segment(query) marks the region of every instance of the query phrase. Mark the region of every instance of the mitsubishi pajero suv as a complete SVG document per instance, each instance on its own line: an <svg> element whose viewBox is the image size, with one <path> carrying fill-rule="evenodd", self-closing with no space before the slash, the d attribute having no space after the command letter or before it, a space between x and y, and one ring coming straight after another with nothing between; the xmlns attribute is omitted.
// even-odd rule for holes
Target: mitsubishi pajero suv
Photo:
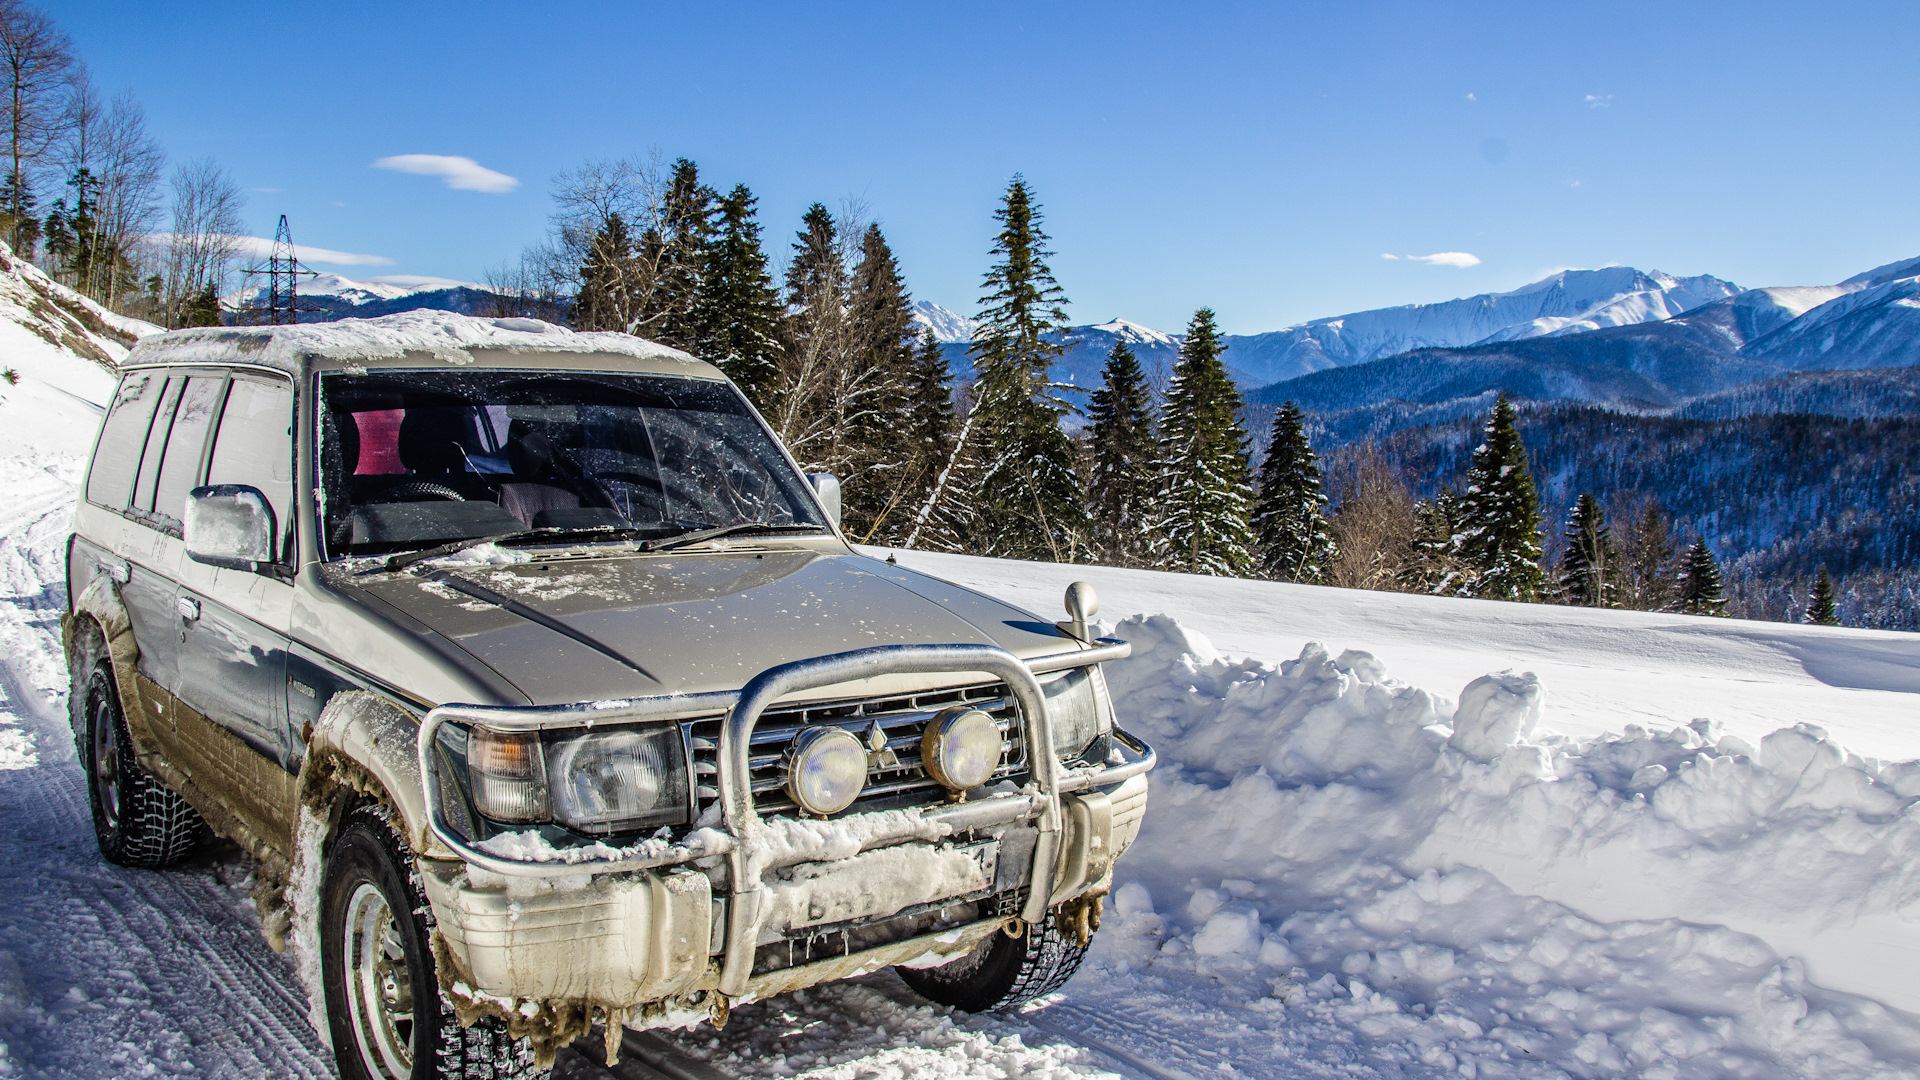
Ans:
<svg viewBox="0 0 1920 1080"><path fill-rule="evenodd" d="M345 1078L531 1076L599 1024L611 1053L624 1029L725 1020L733 1005L894 965L920 995L967 1010L991 1009L1053 990L1073 972L1095 927L1114 862L1139 832L1153 753L1116 726L1099 665L1129 648L1091 633L1092 590L1076 584L1058 623L852 550L839 532L838 483L803 473L733 384L694 357L626 335L575 333L535 321L418 313L317 325L185 330L143 339L127 358L87 473L67 558L72 716L102 854L121 865L158 868L178 859L209 829L251 852L264 932L299 957Z"/></svg>

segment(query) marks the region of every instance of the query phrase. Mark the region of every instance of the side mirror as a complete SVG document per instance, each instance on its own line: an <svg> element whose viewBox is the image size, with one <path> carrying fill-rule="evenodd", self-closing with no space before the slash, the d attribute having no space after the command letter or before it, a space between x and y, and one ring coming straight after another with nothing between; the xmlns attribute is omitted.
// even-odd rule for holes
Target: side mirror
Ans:
<svg viewBox="0 0 1920 1080"><path fill-rule="evenodd" d="M275 531L274 513L264 494L256 488L245 485L215 485L196 488L190 492L185 510L184 537L186 552L194 561L219 567L254 571L275 561L273 542Z"/></svg>
<svg viewBox="0 0 1920 1080"><path fill-rule="evenodd" d="M830 518L830 522L836 530L840 528L842 517L842 502L840 481L831 473L809 473L807 477L818 499Z"/></svg>

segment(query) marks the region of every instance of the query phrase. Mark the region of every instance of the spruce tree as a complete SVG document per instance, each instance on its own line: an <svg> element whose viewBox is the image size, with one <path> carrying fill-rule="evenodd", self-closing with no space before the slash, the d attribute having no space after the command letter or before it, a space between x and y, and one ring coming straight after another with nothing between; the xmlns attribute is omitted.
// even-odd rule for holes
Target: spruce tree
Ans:
<svg viewBox="0 0 1920 1080"><path fill-rule="evenodd" d="M1814 625L1835 626L1840 625L1834 584L1824 564L1818 568L1803 622Z"/></svg>
<svg viewBox="0 0 1920 1080"><path fill-rule="evenodd" d="M1592 493L1583 493L1576 502L1566 524L1565 547L1560 561L1557 585L1562 602L1573 606L1616 607L1618 560L1602 507Z"/></svg>
<svg viewBox="0 0 1920 1080"><path fill-rule="evenodd" d="M1259 474L1259 495L1252 514L1252 526L1256 544L1258 573L1273 580L1321 584L1337 552L1326 513L1327 503L1320 466L1306 434L1304 414L1289 400L1274 415L1267 455Z"/></svg>
<svg viewBox="0 0 1920 1080"><path fill-rule="evenodd" d="M1247 438L1236 417L1243 402L1219 357L1224 348L1211 309L1200 308L1191 319L1178 358L1160 426L1163 464L1153 550L1163 569L1223 576L1243 576L1253 569L1253 537L1248 518L1250 498Z"/></svg>
<svg viewBox="0 0 1920 1080"><path fill-rule="evenodd" d="M1023 178L1016 173L995 216L1001 227L991 254L998 257L985 276L978 331L970 348L978 375L974 391L975 424L980 443L979 509L973 520L972 546L981 554L1027 560L1076 561L1087 553L1086 519L1073 444L1059 424L1068 406L1054 391L1048 375L1053 360L1063 349L1054 337L1066 327L1065 295L1045 261L1050 256L1040 210Z"/></svg>
<svg viewBox="0 0 1920 1080"><path fill-rule="evenodd" d="M222 312L214 283L209 282L200 290L188 296L182 306L180 327L202 327L223 325Z"/></svg>
<svg viewBox="0 0 1920 1080"><path fill-rule="evenodd" d="M756 197L742 183L718 201L718 233L709 250L701 278L696 353L719 366L763 413L773 413L773 391L777 380L781 305L768 272L756 211Z"/></svg>
<svg viewBox="0 0 1920 1080"><path fill-rule="evenodd" d="M632 289L635 275L634 255L626 221L617 213L612 213L595 234L579 272L580 287L572 306L570 321L574 328L586 331L628 331L634 312Z"/></svg>
<svg viewBox="0 0 1920 1080"><path fill-rule="evenodd" d="M1087 498L1095 549L1102 561L1121 566L1143 565L1149 552L1147 518L1158 475L1158 447L1152 427L1149 392L1143 371L1126 340L1118 339L1107 357L1102 386L1091 395L1089 415L1090 466Z"/></svg>
<svg viewBox="0 0 1920 1080"><path fill-rule="evenodd" d="M849 418L850 466L855 474L846 491L849 528L856 536L869 537L896 515L912 513L907 499L914 448L911 444L909 383L914 365L911 304L898 264L878 225L869 224L862 236L860 258L849 285L848 348L853 377L847 387L859 399Z"/></svg>
<svg viewBox="0 0 1920 1080"><path fill-rule="evenodd" d="M708 262L713 235L715 191L700 182L696 165L684 157L674 162L660 209L658 224L645 232L638 246L640 259L649 270L650 281L638 317L644 335L677 348L697 348L703 321L698 302L702 273Z"/></svg>
<svg viewBox="0 0 1920 1080"><path fill-rule="evenodd" d="M903 543L910 535L918 546L934 550L956 551L962 548L966 518L964 512L971 488L967 475L967 462L955 462L957 421L952 398L950 370L942 347L929 328L923 331L910 369L907 385L909 408L906 428L911 452L901 513L892 516L882 532L884 544Z"/></svg>
<svg viewBox="0 0 1920 1080"><path fill-rule="evenodd" d="M1406 591L1455 596L1463 592L1459 562L1455 555L1455 540L1459 519L1459 496L1451 490L1442 490L1435 498L1419 502L1415 507L1415 524L1409 560L1400 573L1397 584Z"/></svg>
<svg viewBox="0 0 1920 1080"><path fill-rule="evenodd" d="M1619 576L1621 606L1638 610L1665 611L1674 603L1675 584L1680 556L1676 550L1666 514L1658 502L1648 499L1636 519L1630 516L1621 548L1619 562L1621 572Z"/></svg>
<svg viewBox="0 0 1920 1080"><path fill-rule="evenodd" d="M1717 616L1724 615L1727 602L1724 596L1724 581L1717 563L1704 538L1696 539L1685 554L1677 586L1677 609L1688 614Z"/></svg>
<svg viewBox="0 0 1920 1080"><path fill-rule="evenodd" d="M1485 427L1485 441L1474 453L1466 493L1462 496L1455 552L1472 579L1463 595L1530 602L1539 598L1546 581L1541 567L1540 512L1537 492L1529 470L1526 449L1517 430L1515 411L1503 393Z"/></svg>

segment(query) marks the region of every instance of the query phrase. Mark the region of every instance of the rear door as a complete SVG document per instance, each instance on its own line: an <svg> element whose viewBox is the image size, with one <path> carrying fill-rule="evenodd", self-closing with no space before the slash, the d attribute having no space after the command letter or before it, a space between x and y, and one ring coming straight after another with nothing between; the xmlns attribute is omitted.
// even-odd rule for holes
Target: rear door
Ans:
<svg viewBox="0 0 1920 1080"><path fill-rule="evenodd" d="M287 637L292 601L292 458L293 391L289 380L278 375L235 372L225 387L218 420L207 454L205 484L244 484L262 491L274 513L276 564L258 571L211 567L186 558L181 564L178 605L184 630L179 662L181 699L187 707L245 742L253 751L284 769L291 764L293 742L286 715Z"/></svg>

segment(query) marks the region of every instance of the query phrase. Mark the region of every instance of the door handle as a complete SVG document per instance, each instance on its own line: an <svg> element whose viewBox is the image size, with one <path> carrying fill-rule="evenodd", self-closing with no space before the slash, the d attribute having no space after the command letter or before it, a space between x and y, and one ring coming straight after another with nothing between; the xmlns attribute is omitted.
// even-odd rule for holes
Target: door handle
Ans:
<svg viewBox="0 0 1920 1080"><path fill-rule="evenodd" d="M176 611L182 619L189 621L197 620L200 616L201 610L199 600L183 596L176 599Z"/></svg>

